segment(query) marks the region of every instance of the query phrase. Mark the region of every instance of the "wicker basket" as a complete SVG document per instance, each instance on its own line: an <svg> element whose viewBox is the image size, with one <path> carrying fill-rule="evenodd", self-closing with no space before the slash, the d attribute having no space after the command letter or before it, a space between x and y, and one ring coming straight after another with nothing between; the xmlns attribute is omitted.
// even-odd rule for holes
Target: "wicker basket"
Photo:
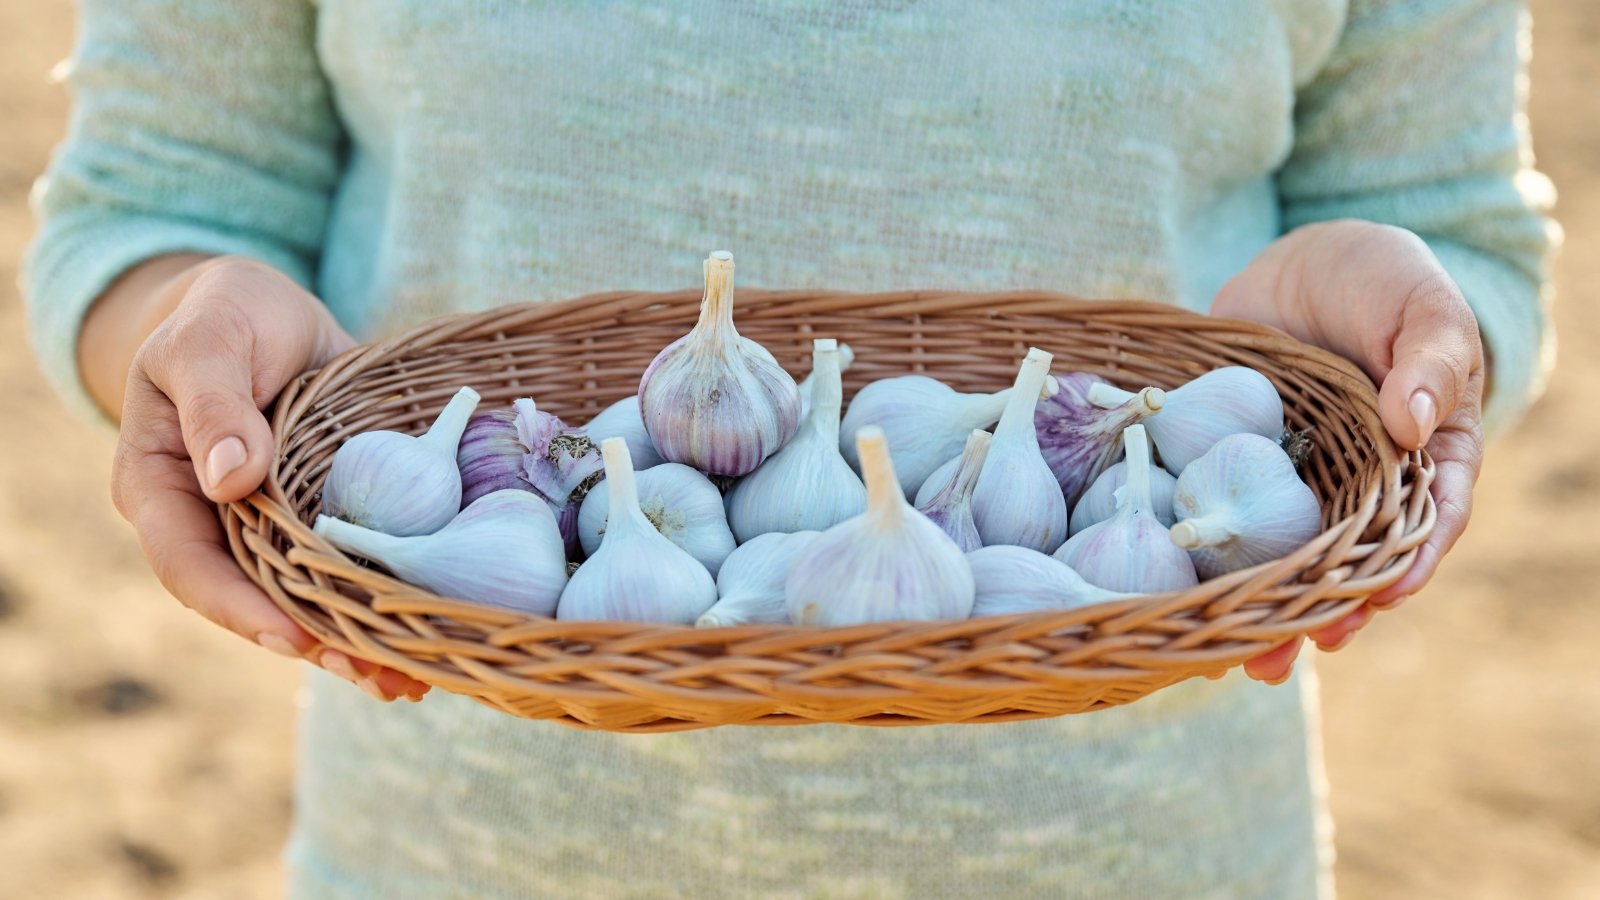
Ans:
<svg viewBox="0 0 1600 900"><path fill-rule="evenodd" d="M439 598L352 560L310 532L331 453L346 437L378 427L420 433L459 386L471 385L495 406L525 395L573 423L636 391L641 372L662 346L687 331L697 317L700 292L607 294L435 320L381 343L356 348L288 387L272 414L278 457L261 492L220 510L238 563L287 614L326 644L519 716L609 731L653 732L735 724L850 723L868 725L999 722L1090 711L1129 702L1194 675L1216 676L1277 644L1334 622L1404 574L1433 524L1432 463L1423 453L1401 453L1383 433L1371 384L1352 364L1265 327L1140 302L1090 302L1047 293L974 294L917 292L871 295L740 290L737 325L795 371L808 370L813 337L835 337L854 346L858 360L846 375L846 394L881 376L926 371L961 389L993 391L1008 386L1029 345L1055 353L1055 371L1090 371L1126 388L1175 386L1212 368L1240 363L1266 373L1282 394L1290 427L1309 430L1314 449L1301 472L1323 503L1325 531L1293 555L1182 591L1055 612L932 623L889 623L830 629L761 624L711 630L621 622L561 622Z"/></svg>

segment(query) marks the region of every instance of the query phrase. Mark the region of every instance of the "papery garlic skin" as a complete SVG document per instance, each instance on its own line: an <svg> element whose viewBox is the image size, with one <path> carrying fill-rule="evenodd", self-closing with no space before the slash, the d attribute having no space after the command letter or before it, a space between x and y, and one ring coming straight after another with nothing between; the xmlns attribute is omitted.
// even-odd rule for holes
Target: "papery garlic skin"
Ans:
<svg viewBox="0 0 1600 900"><path fill-rule="evenodd" d="M791 533L771 533L758 536L740 545L725 561L717 577L718 601L696 621L696 627L707 628L754 624L778 624L790 622L784 594L787 575L795 558L820 532L803 531Z"/></svg>
<svg viewBox="0 0 1600 900"><path fill-rule="evenodd" d="M1132 426L1123 432L1129 481L1119 494L1116 515L1105 521L1092 525L1070 538L1053 556L1076 570L1086 581L1102 589L1128 593L1156 593L1186 589L1199 583L1190 557L1173 543L1164 527L1152 514L1149 443L1143 426Z"/></svg>
<svg viewBox="0 0 1600 900"><path fill-rule="evenodd" d="M456 448L480 397L473 389L464 387L455 394L426 433L417 437L389 431L367 432L350 438L335 453L322 489L322 514L397 537L430 534L446 526L461 509L462 480L456 464Z"/></svg>
<svg viewBox="0 0 1600 900"><path fill-rule="evenodd" d="M512 489L494 492L477 499L441 529L428 535L394 537L323 515L317 518L313 531L343 551L380 563L400 579L443 596L546 616L553 615L567 578L567 563L556 519L548 504L531 493Z"/></svg>
<svg viewBox="0 0 1600 900"><path fill-rule="evenodd" d="M649 523L658 531L701 563L713 577L736 546L736 540L727 523L722 494L706 476L682 464L666 463L636 474L636 492L640 509ZM583 551L591 555L601 546L610 515L611 495L606 489L591 490L579 509L576 529Z"/></svg>
<svg viewBox="0 0 1600 900"><path fill-rule="evenodd" d="M601 444L606 473L604 489L609 496L610 513L602 541L569 580L557 606L556 619L589 621L614 620L690 625L717 601L717 590L710 572L697 560L660 533L640 509L637 487L625 440L610 437Z"/></svg>
<svg viewBox="0 0 1600 900"><path fill-rule="evenodd" d="M1322 509L1313 491L1299 478L1291 461L1276 442L1252 433L1225 437L1187 467L1178 479L1172 505L1179 520L1169 531L1174 544L1189 551L1200 577L1211 578L1289 555L1322 531Z"/></svg>
<svg viewBox="0 0 1600 900"><path fill-rule="evenodd" d="M1056 479L1042 456L1034 423L1034 412L1052 361L1051 353L1032 347L1021 366L1005 410L998 424L972 496L973 517L984 546L1001 544L1027 547L1049 553L1066 541L1070 516Z"/></svg>
<svg viewBox="0 0 1600 900"><path fill-rule="evenodd" d="M738 334L732 316L734 266L731 255L720 250L705 261L706 290L698 322L689 334L664 348L646 370L640 384L640 404L645 427L661 458L684 464L709 474L735 476L748 474L791 439L799 428L801 400L796 383L763 346Z"/></svg>
<svg viewBox="0 0 1600 900"><path fill-rule="evenodd" d="M916 509L937 525L966 553L983 546L972 511L972 498L993 437L982 430L973 430L961 454L947 467L943 467L925 482L918 493ZM942 472L949 472L945 477L937 477Z"/></svg>
<svg viewBox="0 0 1600 900"><path fill-rule="evenodd" d="M1035 412L1035 424L1042 455L1054 473L1069 509L1077 503L1088 486L1104 471L1123 456L1122 432L1126 427L1143 422L1161 410L1165 401L1165 393L1158 388L1146 388L1110 408L1103 408L1090 401L1089 394L1094 385L1111 386L1104 380L1088 373L1071 373L1054 377L1059 389L1054 396L1041 401Z"/></svg>
<svg viewBox="0 0 1600 900"><path fill-rule="evenodd" d="M665 462L656 449L645 428L637 394L618 401L600 412L584 426L583 431L597 447L608 437L620 437L626 441L635 464L635 471L643 471L652 468Z"/></svg>
<svg viewBox="0 0 1600 900"><path fill-rule="evenodd" d="M884 621L962 619L970 615L976 588L965 555L940 528L908 504L892 464L885 434L878 426L865 426L857 433L858 451L869 496L866 513L834 526L810 542L793 562L785 584L786 604L791 620L799 625L829 627Z"/></svg>
<svg viewBox="0 0 1600 900"><path fill-rule="evenodd" d="M816 374L815 370L800 381L797 386L801 399L801 408L800 419L803 424L809 414L811 404ZM848 371L856 357L853 350L847 343L837 343L838 367L840 373Z"/></svg>
<svg viewBox="0 0 1600 900"><path fill-rule="evenodd" d="M1252 433L1276 441L1282 438L1284 427L1283 401L1270 380L1249 367L1233 366L1210 371L1167 393L1164 408L1144 422L1166 469L1175 476L1222 438L1239 433ZM1125 403L1132 394L1106 386L1096 386L1089 392L1090 401L1105 406Z"/></svg>
<svg viewBox="0 0 1600 900"><path fill-rule="evenodd" d="M475 417L469 424L457 451L457 463L462 474L463 506L494 490L516 489L534 492L551 506L563 534L569 558L578 559L581 552L577 529L579 507L592 486L604 475L599 450L583 432L567 428L560 418L538 409L533 400L524 398L516 400L510 410L497 410Z"/></svg>
<svg viewBox="0 0 1600 900"><path fill-rule="evenodd" d="M1116 512L1116 492L1126 484L1127 468L1125 462L1118 462L1106 470L1089 486L1072 511L1070 522L1070 534L1076 534L1093 524L1110 519ZM1150 468L1150 485L1152 500L1151 512L1159 522L1169 527L1176 521L1173 511L1173 496L1177 479L1158 465Z"/></svg>
<svg viewBox="0 0 1600 900"><path fill-rule="evenodd" d="M888 437L890 454L904 495L911 498L938 467L959 455L971 430L984 430L999 420L1010 394L1009 389L995 394L962 394L930 377L915 375L886 378L865 385L852 400L841 425L840 444L841 454L858 471L863 471L856 447L856 435L865 426L881 427Z"/></svg>
<svg viewBox="0 0 1600 900"><path fill-rule="evenodd" d="M996 545L969 552L967 556L977 587L972 617L1072 609L1103 601L1133 596L1096 587L1085 580L1069 566L1046 554L1023 547Z"/></svg>
<svg viewBox="0 0 1600 900"><path fill-rule="evenodd" d="M795 438L732 488L726 497L727 521L736 539L743 542L771 532L821 531L863 512L866 507L866 487L840 453L838 439L842 398L841 370L837 342L829 338L814 341L815 399L809 414Z"/></svg>

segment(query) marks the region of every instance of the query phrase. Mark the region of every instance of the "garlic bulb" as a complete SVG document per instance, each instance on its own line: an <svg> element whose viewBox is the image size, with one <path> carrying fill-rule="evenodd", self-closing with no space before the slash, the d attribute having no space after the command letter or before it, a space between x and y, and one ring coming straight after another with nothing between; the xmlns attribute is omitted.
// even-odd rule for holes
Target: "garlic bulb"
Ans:
<svg viewBox="0 0 1600 900"><path fill-rule="evenodd" d="M635 463L635 471L643 471L652 468L665 462L656 449L645 428L637 394L618 401L597 414L584 426L583 431L596 447L608 437L619 437L625 440Z"/></svg>
<svg viewBox="0 0 1600 900"><path fill-rule="evenodd" d="M1210 450L1186 467L1177 482L1172 505L1179 520L1170 530L1173 543L1189 551L1199 575L1208 578L1279 558L1296 550L1321 532L1321 507L1315 495L1299 478L1290 459L1274 440L1252 434L1235 434L1218 441Z"/></svg>
<svg viewBox="0 0 1600 900"><path fill-rule="evenodd" d="M1154 593L1184 589L1199 583L1188 555L1172 543L1166 528L1152 514L1149 446L1144 426L1134 425L1123 432L1129 479L1117 498L1117 511L1110 519L1090 526L1069 539L1053 556L1073 568L1089 583L1107 590L1135 593Z"/></svg>
<svg viewBox="0 0 1600 900"><path fill-rule="evenodd" d="M1059 389L1054 396L1041 402L1034 415L1042 454L1054 473L1069 509L1078 502L1085 489L1108 467L1122 457L1122 432L1126 427L1140 423L1162 409L1166 394L1158 388L1146 388L1110 408L1102 408L1089 401L1089 391L1095 385L1111 386L1098 377L1084 373L1073 373L1056 377Z"/></svg>
<svg viewBox="0 0 1600 900"><path fill-rule="evenodd" d="M1043 552L1053 551L1067 539L1068 511L1054 475L1043 458L1034 424L1034 411L1052 359L1051 354L1032 347L1023 362L971 497L974 520L984 545L1004 544L1028 547Z"/></svg>
<svg viewBox="0 0 1600 900"><path fill-rule="evenodd" d="M1165 468L1175 476L1218 441L1231 434L1252 433L1277 441L1284 432L1283 403L1272 383L1261 373L1247 367L1235 366L1217 369L1206 373L1173 390L1166 392L1166 403L1158 413L1144 421ZM1090 401L1106 409L1127 403L1134 395L1107 385L1096 385L1087 393Z"/></svg>
<svg viewBox="0 0 1600 900"><path fill-rule="evenodd" d="M962 394L930 377L913 375L888 378L868 383L854 397L842 421L840 443L842 455L858 471L863 471L856 449L856 435L861 428L871 425L882 428L888 436L891 458L905 497L912 498L937 469L960 454L971 431L993 426L1004 411L1012 388L993 394ZM1045 390L1053 390L1054 382L1047 382Z"/></svg>
<svg viewBox="0 0 1600 900"><path fill-rule="evenodd" d="M868 493L867 512L832 527L811 541L794 560L785 583L786 604L792 621L801 625L829 627L882 621L960 619L970 615L975 591L971 569L962 551L940 528L908 504L895 473L884 431L875 425L859 429L857 443Z"/></svg>
<svg viewBox="0 0 1600 900"><path fill-rule="evenodd" d="M697 560L714 576L735 546L735 539L727 524L721 492L701 473L681 464L666 463L636 474L635 485L639 506L646 519L662 534ZM591 555L601 546L608 524L612 499L609 490L591 490L579 509L577 531L583 551Z"/></svg>
<svg viewBox="0 0 1600 900"><path fill-rule="evenodd" d="M803 424L809 414L816 377L816 370L814 370L797 384L801 399L800 419ZM838 369L841 374L849 370L854 361L855 355L850 345L843 343L837 343Z"/></svg>
<svg viewBox="0 0 1600 900"><path fill-rule="evenodd" d="M555 517L547 503L529 492L511 489L493 492L474 501L440 530L426 535L395 537L327 516L317 516L313 530L336 547L380 564L406 582L444 596L546 616L553 615L567 578L567 563Z"/></svg>
<svg viewBox="0 0 1600 900"><path fill-rule="evenodd" d="M977 549L983 545L973 516L972 496L987 455L992 437L988 432L973 430L961 455L935 472L918 491L916 508L936 524L966 553Z"/></svg>
<svg viewBox="0 0 1600 900"><path fill-rule="evenodd" d="M1046 554L1023 547L996 545L967 553L977 587L972 617L1069 609L1107 600L1130 596L1092 586L1069 566Z"/></svg>
<svg viewBox="0 0 1600 900"><path fill-rule="evenodd" d="M866 487L839 452L840 409L843 401L838 343L831 339L819 339L814 342L815 395L811 410L795 438L731 489L726 498L727 522L740 543L771 532L821 531L866 510Z"/></svg>
<svg viewBox="0 0 1600 900"><path fill-rule="evenodd" d="M789 617L785 600L785 582L793 559L821 533L814 531L801 531L792 533L772 533L760 535L741 545L728 557L717 577L718 601L694 623L702 628L769 623L788 623Z"/></svg>
<svg viewBox="0 0 1600 900"><path fill-rule="evenodd" d="M456 455L462 478L464 506L494 490L515 489L530 491L545 500L556 514L569 558L579 558L578 513L583 499L604 473L598 449L583 432L568 429L557 416L538 410L532 399L517 399L512 407L480 415L470 421Z"/></svg>
<svg viewBox="0 0 1600 900"><path fill-rule="evenodd" d="M610 437L601 444L606 474L605 488L611 512L601 543L571 577L561 596L555 617L562 620L621 620L691 625L717 601L717 590L710 572L696 559L659 532L640 509L637 487L625 440Z"/></svg>
<svg viewBox="0 0 1600 900"><path fill-rule="evenodd" d="M664 348L646 370L638 393L645 427L658 452L665 460L687 464L708 474L735 476L748 474L793 437L800 421L800 397L796 384L769 353L756 342L739 336L732 319L734 265L730 254L719 250L704 262L706 286L698 323L687 335Z"/></svg>
<svg viewBox="0 0 1600 900"><path fill-rule="evenodd" d="M1111 518L1116 512L1116 494L1127 481L1127 465L1120 461L1102 473L1084 493L1073 510L1070 521L1070 534L1077 534L1089 526ZM1175 522L1172 505L1173 495L1177 479L1158 465L1150 467L1150 485L1152 501L1151 513L1166 527Z"/></svg>
<svg viewBox="0 0 1600 900"><path fill-rule="evenodd" d="M426 433L417 437L389 431L365 432L349 439L336 451L322 489L322 513L393 536L410 536L433 533L447 525L461 509L462 480L456 464L456 448L480 397L473 389L464 387L455 394Z"/></svg>

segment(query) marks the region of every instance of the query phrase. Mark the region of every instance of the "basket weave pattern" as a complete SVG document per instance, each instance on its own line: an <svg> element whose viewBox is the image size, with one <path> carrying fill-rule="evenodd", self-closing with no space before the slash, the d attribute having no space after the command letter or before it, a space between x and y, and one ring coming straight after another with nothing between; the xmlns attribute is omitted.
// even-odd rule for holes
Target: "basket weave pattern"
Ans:
<svg viewBox="0 0 1600 900"><path fill-rule="evenodd" d="M1324 533L1288 557L1175 592L1069 610L933 623L887 623L828 629L767 625L707 629L620 622L563 622L436 597L342 554L310 531L332 453L347 437L376 428L421 433L458 387L472 385L488 409L527 395L574 425L636 390L640 375L659 349L688 330L697 317L700 292L606 294L434 320L387 341L354 349L289 386L272 412L278 456L260 492L220 509L234 555L243 569L293 619L328 645L519 716L612 731L651 732L736 724L844 723L886 725L1009 721L1089 711L1129 702L1196 674L1214 677L1283 641L1334 622L1404 574L1433 525L1432 463L1423 452L1403 453L1384 434L1371 384L1352 364L1260 325L1201 316L1156 303L1083 301L1057 294L909 292L873 295L740 290L737 326L798 375L808 370L814 336L850 342L858 359L845 376L846 397L869 380L924 371L961 390L1007 388L1030 345L1055 353L1054 372L1091 371L1124 388L1174 387L1214 367L1245 364L1269 376L1283 397L1288 426L1309 431L1313 449L1301 472L1324 506Z"/></svg>

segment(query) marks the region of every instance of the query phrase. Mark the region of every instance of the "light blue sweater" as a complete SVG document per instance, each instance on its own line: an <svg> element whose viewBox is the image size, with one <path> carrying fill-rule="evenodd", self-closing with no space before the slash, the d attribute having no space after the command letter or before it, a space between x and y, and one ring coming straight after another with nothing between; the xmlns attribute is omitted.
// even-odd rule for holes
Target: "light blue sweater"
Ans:
<svg viewBox="0 0 1600 900"><path fill-rule="evenodd" d="M1548 186L1529 170L1517 80L1525 39L1518 4L1488 0L1235 0L973 3L943 0L539 4L530 0L81 0L82 31L69 78L75 101L70 134L35 197L43 226L25 270L31 329L44 366L67 395L82 399L72 350L85 309L118 273L151 255L182 250L253 255L308 284L355 334L368 337L441 313L611 289L693 287L706 248L733 248L744 284L775 287L1057 289L1089 296L1152 298L1204 310L1218 287L1284 229L1312 220L1351 216L1408 226L1426 239L1473 303L1495 362L1491 418L1508 421L1535 392L1549 354L1540 291ZM1309 897L1326 888L1327 832L1318 829L1318 768L1302 690L1226 681L1183 685L1121 710L1018 725L873 730L836 727L729 729L648 738L588 734L517 720L438 691L420 706L383 706L320 674L303 725L290 879L296 896Z"/></svg>

